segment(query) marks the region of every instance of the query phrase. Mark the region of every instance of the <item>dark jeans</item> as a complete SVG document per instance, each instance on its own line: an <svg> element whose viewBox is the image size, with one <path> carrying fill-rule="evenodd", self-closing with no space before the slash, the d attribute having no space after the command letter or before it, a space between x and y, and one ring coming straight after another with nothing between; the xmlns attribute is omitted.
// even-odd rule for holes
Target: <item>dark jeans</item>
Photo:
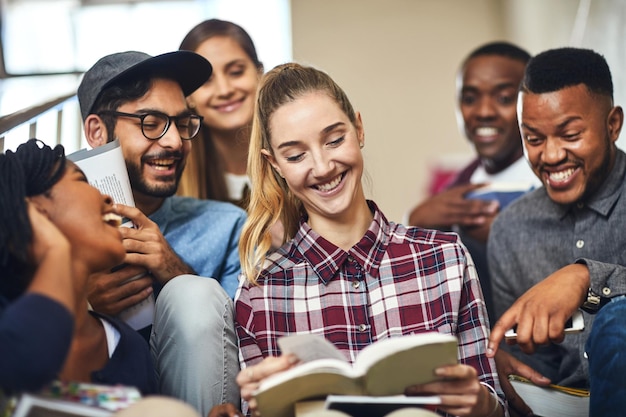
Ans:
<svg viewBox="0 0 626 417"><path fill-rule="evenodd" d="M590 393L590 417L615 416L625 415L626 411L626 296L619 296L601 308L594 320L592 329L585 347L589 361Z"/></svg>

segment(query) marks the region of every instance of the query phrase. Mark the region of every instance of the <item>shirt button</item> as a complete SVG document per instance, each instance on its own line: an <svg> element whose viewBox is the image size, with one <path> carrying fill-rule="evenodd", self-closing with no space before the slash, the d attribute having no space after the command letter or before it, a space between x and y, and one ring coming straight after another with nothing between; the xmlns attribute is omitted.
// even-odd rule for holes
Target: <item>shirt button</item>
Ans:
<svg viewBox="0 0 626 417"><path fill-rule="evenodd" d="M347 258L348 262L352 262L350 263L354 262L354 259L350 254Z"/></svg>
<svg viewBox="0 0 626 417"><path fill-rule="evenodd" d="M367 330L367 325L363 324L360 324L358 328L360 332L363 332Z"/></svg>
<svg viewBox="0 0 626 417"><path fill-rule="evenodd" d="M584 203L580 202L578 202L576 206L578 207L576 208L582 209L584 207Z"/></svg>
<svg viewBox="0 0 626 417"><path fill-rule="evenodd" d="M352 285L354 289L358 289L360 286L360 282L358 281L354 281L353 280Z"/></svg>
<svg viewBox="0 0 626 417"><path fill-rule="evenodd" d="M611 293L611 289L607 287L604 287L602 290L603 295L608 297Z"/></svg>
<svg viewBox="0 0 626 417"><path fill-rule="evenodd" d="M576 247L580 249L581 248L583 248L584 244L584 240L578 240L576 243Z"/></svg>

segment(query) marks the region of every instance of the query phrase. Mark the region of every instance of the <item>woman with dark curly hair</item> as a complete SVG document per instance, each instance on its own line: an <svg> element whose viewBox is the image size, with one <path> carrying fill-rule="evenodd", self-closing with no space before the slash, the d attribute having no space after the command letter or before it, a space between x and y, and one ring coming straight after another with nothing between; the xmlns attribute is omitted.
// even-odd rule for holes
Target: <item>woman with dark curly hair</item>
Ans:
<svg viewBox="0 0 626 417"><path fill-rule="evenodd" d="M121 219L113 213L113 201L88 183L84 173L72 162L67 160L62 146L50 147L35 139L31 140L0 156L0 302L0 389L6 393L37 390L54 380L116 384L135 386L145 394L156 392L156 381L153 365L146 342L124 323L89 311L86 295L86 284L91 274L120 264L126 254L118 227Z"/></svg>

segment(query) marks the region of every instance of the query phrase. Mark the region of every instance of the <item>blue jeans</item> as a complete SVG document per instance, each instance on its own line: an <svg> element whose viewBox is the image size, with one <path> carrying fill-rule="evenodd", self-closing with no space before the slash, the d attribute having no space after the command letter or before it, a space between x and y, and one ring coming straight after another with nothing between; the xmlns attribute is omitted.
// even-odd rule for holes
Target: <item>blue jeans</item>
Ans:
<svg viewBox="0 0 626 417"><path fill-rule="evenodd" d="M626 414L626 296L620 296L614 298L599 311L594 320L585 348L589 360L590 396L590 417L607 416L617 416Z"/></svg>
<svg viewBox="0 0 626 417"><path fill-rule="evenodd" d="M217 280L191 275L182 275L172 279L164 286L156 300L154 321L150 343L159 382L160 393L178 398L193 406L202 416L206 416L213 406L229 401L239 408L240 404L239 388L235 380L240 369L238 358L238 346L234 325L233 302Z"/></svg>

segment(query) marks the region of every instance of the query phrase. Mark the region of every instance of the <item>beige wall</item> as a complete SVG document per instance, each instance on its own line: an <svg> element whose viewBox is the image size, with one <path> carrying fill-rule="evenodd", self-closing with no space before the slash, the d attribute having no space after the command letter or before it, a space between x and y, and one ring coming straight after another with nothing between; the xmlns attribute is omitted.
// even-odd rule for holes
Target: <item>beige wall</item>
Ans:
<svg viewBox="0 0 626 417"><path fill-rule="evenodd" d="M368 195L375 200L391 220L400 221L407 209L424 197L429 167L443 157L460 154L468 159L473 154L472 149L458 130L455 119L455 72L460 62L469 51L482 43L494 40L527 41L528 45L518 42L532 53L549 46L558 46L567 42L577 4L574 0L410 0L291 0L292 8L293 54L295 60L318 67L328 72L346 90L356 109L362 112L366 135L365 157L367 170L372 180ZM537 37L537 23L553 28L550 37ZM505 21L524 16L518 25L506 25ZM543 3L552 3L549 9L539 7ZM519 8L522 1L528 8Z"/></svg>

